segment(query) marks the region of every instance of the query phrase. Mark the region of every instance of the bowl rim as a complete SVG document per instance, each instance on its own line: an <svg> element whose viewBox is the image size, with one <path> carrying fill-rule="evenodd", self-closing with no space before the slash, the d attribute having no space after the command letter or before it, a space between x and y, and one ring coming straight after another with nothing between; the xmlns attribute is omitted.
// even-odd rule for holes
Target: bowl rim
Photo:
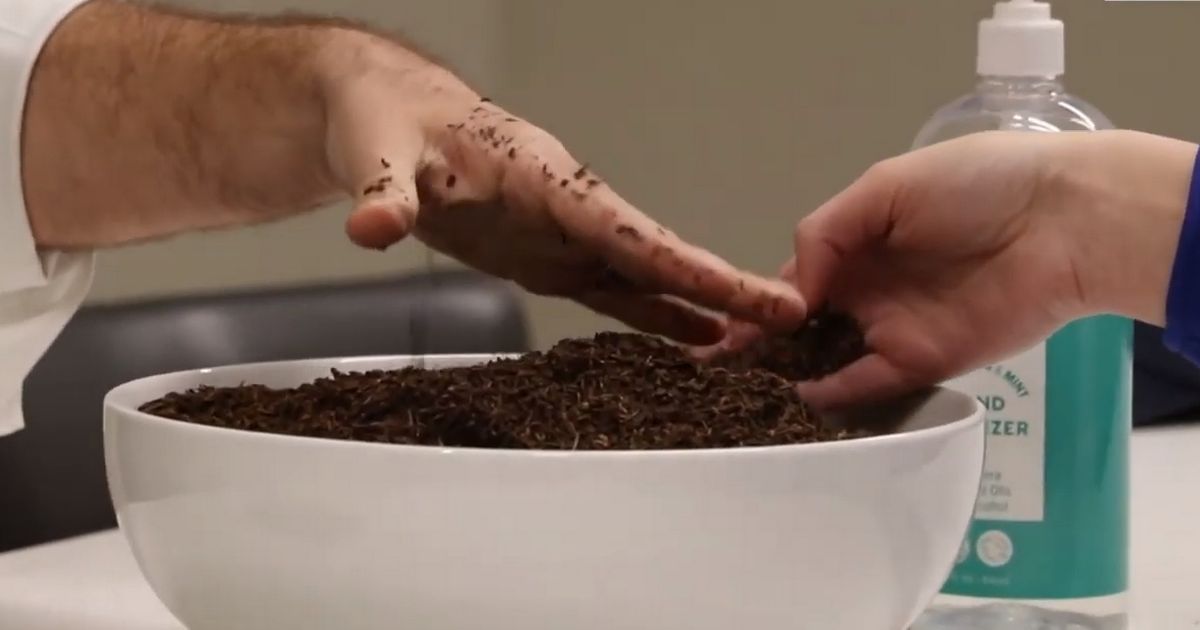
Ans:
<svg viewBox="0 0 1200 630"><path fill-rule="evenodd" d="M801 449L808 452L871 448L890 448L902 444L970 430L973 425L980 425L979 434L983 438L984 408L978 400L962 392L940 385L927 388L912 396L932 398L941 395L969 399L974 411L961 418L931 427L835 441L740 447L716 447L689 449L613 449L609 450L515 449L424 445L352 440L265 432L191 423L143 412L135 405L121 399L155 381L189 375L200 376L228 370L263 370L301 364L325 364L328 369L339 369L346 365L346 371L353 371L353 364L428 360L459 361L484 361L516 356L522 353L448 353L420 355L394 354L329 357L240 363L167 372L134 379L111 388L103 399L103 423L106 440L113 422L122 419L163 427L182 433L271 444L282 447L309 447L387 450L397 454L433 454L480 457L572 459L666 458L671 457L743 457L792 452Z"/></svg>

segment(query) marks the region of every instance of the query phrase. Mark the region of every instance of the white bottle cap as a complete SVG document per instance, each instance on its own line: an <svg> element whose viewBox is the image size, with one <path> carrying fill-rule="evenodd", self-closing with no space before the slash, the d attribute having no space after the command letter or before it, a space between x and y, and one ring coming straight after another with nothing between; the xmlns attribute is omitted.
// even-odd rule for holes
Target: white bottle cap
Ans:
<svg viewBox="0 0 1200 630"><path fill-rule="evenodd" d="M993 16L980 22L978 32L977 72L984 76L1023 77L1057 77L1063 74L1065 65L1064 26L1061 21L1052 18L1049 3L1030 0L1008 0L995 3Z"/></svg>

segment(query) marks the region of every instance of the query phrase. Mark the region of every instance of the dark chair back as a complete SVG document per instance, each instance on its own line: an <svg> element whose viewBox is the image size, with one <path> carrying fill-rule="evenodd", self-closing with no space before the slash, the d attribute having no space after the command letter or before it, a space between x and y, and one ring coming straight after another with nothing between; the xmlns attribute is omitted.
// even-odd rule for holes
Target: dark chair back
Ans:
<svg viewBox="0 0 1200 630"><path fill-rule="evenodd" d="M25 430L0 440L0 552L110 528L116 525L105 481L102 441L102 399L109 389L128 380L161 373L236 363L355 355L522 352L529 348L526 318L516 294L505 284L470 272L448 271L393 280L184 297L129 304L87 306L76 315L30 375L25 384Z"/></svg>

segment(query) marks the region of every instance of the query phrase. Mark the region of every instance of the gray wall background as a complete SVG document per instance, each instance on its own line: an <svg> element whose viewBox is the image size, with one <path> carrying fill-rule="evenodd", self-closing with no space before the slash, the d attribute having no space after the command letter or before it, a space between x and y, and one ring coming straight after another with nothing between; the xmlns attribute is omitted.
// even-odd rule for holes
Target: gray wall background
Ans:
<svg viewBox="0 0 1200 630"><path fill-rule="evenodd" d="M970 89L973 82L976 21L990 12L992 3L979 0L839 0L832 2L757 0L736 3L701 0L340 0L196 0L184 3L219 10L271 12L286 9L356 16L399 28L507 106L556 133L634 203L689 238L746 267L770 273L789 252L791 225L875 161L906 149L919 125L937 106ZM237 232L194 235L102 254L93 300L113 300L181 292L399 274L424 265L424 247L410 242L384 254L360 251L347 244L341 232L346 208L335 207L281 223ZM1054 0L1054 11L1067 25L1069 89L1100 106L1119 126L1200 140L1200 48L1193 34L1200 25L1200 3L1105 2L1101 0ZM563 301L529 298L538 345L566 336L614 327L613 323Z"/></svg>

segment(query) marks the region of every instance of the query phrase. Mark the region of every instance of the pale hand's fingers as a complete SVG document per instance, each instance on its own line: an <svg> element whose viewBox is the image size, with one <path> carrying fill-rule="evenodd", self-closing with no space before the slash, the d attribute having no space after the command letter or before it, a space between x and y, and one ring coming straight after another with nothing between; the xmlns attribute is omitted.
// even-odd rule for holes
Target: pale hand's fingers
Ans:
<svg viewBox="0 0 1200 630"><path fill-rule="evenodd" d="M797 384L798 393L806 402L819 409L826 409L872 403L909 393L920 381L904 371L880 354L871 353L848 365L837 372L821 379Z"/></svg>
<svg viewBox="0 0 1200 630"><path fill-rule="evenodd" d="M797 265L795 255L780 267L779 275L782 280L790 285L795 287L799 290L797 283ZM819 303L804 296L808 305L811 306Z"/></svg>
<svg viewBox="0 0 1200 630"><path fill-rule="evenodd" d="M539 129L518 122L524 129L515 133L519 139L517 146L500 145L505 157L521 173L519 177L506 178L506 185L533 188L535 196L542 198L565 233L579 241L645 292L674 295L695 304L774 327L789 328L798 325L806 315L805 302L793 288L781 281L767 279L735 268L714 254L686 242L636 209L618 195L585 165L578 163L556 139ZM520 191L521 196L528 196L531 191Z"/></svg>
<svg viewBox="0 0 1200 630"><path fill-rule="evenodd" d="M870 169L850 186L832 198L811 214L800 221L794 235L795 258L792 272L794 284L810 305L821 304L828 298L832 282L843 263L874 243L886 240L896 221L894 202L899 181L891 162L883 162Z"/></svg>
<svg viewBox="0 0 1200 630"><path fill-rule="evenodd" d="M600 313L614 318L642 332L667 336L681 343L706 344L721 339L725 332L722 320L688 305L664 296L653 295L594 291L575 297L578 302Z"/></svg>

